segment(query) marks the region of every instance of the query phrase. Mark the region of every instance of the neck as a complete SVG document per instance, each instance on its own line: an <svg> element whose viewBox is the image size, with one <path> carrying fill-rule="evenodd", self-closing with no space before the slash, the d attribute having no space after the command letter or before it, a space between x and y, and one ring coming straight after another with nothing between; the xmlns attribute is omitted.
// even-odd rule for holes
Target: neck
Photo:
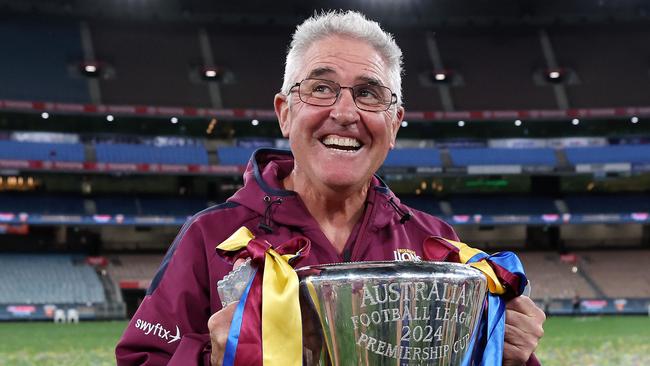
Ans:
<svg viewBox="0 0 650 366"><path fill-rule="evenodd" d="M284 188L298 193L307 209L319 224L322 231L339 253L342 252L350 234L363 213L368 192L369 184L358 187L330 187L314 184L301 179L293 172L283 180Z"/></svg>

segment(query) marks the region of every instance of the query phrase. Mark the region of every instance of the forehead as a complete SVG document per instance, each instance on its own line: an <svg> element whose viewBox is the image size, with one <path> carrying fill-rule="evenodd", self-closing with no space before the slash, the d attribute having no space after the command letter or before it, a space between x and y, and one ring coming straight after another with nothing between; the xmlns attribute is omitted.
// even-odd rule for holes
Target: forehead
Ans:
<svg viewBox="0 0 650 366"><path fill-rule="evenodd" d="M300 79L311 77L327 78L341 83L358 82L368 82L373 81L383 85L387 85L387 66L385 60L371 45L364 41L352 38L340 36L331 36L315 42L308 48L303 57L298 75Z"/></svg>

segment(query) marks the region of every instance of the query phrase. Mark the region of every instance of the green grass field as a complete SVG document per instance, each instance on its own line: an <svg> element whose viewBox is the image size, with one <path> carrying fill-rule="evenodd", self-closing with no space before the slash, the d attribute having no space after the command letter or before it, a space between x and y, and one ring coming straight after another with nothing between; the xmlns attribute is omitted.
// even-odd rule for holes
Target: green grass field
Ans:
<svg viewBox="0 0 650 366"><path fill-rule="evenodd" d="M627 366L650 365L650 317L586 317L582 318L552 317L547 320L545 327L546 334L541 343L537 353L544 366L567 366L571 365L590 366ZM6 366L23 365L56 366L65 365L115 365L113 349L127 322L86 322L78 324L24 323L0 323L0 365Z"/></svg>

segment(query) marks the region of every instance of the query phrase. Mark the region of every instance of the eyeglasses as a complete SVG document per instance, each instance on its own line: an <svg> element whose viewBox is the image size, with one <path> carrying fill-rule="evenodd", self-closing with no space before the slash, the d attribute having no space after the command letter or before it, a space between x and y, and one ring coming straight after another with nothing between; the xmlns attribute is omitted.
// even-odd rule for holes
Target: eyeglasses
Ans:
<svg viewBox="0 0 650 366"><path fill-rule="evenodd" d="M350 89L354 103L360 110L375 112L387 111L391 106L397 102L397 95L390 89L384 86L373 84L361 84L348 87L344 87L336 82L330 80L311 78L307 78L293 85L291 89L298 87L298 94L301 101L307 104L318 106L331 106L335 104L339 97L342 89Z"/></svg>

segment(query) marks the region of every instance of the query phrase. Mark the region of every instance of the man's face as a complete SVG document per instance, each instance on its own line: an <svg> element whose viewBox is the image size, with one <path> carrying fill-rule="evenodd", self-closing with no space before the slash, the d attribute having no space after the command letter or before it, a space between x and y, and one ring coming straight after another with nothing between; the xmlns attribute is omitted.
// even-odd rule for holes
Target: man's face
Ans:
<svg viewBox="0 0 650 366"><path fill-rule="evenodd" d="M392 105L388 111L371 112L358 109L353 100L350 89L342 89L339 98L334 105L326 107L309 105L300 101L297 88L288 96L276 94L275 107L283 135L288 138L295 158L294 176L316 187L323 185L332 189L357 188L367 184L371 176L382 164L390 148L394 147L397 131L403 117L403 108ZM385 62L373 47L362 41L349 38L334 36L321 40L313 44L305 54L296 82L309 78L325 79L337 82L342 86L350 86L372 82L389 87Z"/></svg>

